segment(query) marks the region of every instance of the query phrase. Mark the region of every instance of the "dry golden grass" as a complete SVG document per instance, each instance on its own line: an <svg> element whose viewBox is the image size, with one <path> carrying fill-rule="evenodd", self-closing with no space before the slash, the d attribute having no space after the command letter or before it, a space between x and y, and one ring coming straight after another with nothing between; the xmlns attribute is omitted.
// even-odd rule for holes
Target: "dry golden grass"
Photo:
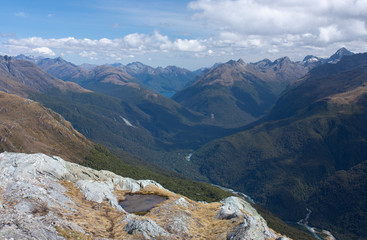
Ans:
<svg viewBox="0 0 367 240"><path fill-rule="evenodd" d="M126 214L118 211L112 207L106 202L98 203L86 200L84 194L69 181L63 181L62 183L68 190L67 195L71 198L76 205L72 207L78 211L66 216L65 215L66 219L77 224L84 229L86 233L94 238L109 238L114 239L118 238L115 231L115 227L122 219ZM121 233L125 236L127 236L127 233L123 232ZM119 236L122 234L118 234Z"/></svg>
<svg viewBox="0 0 367 240"><path fill-rule="evenodd" d="M56 229L59 235L63 237L68 240L93 240L93 238L89 236L79 232L68 229L57 227L56 228Z"/></svg>
<svg viewBox="0 0 367 240"><path fill-rule="evenodd" d="M150 186L135 193L144 194L154 194L169 198L156 206L144 216L138 216L138 218L145 219L149 218L168 231L175 217L180 216L187 217L188 221L186 226L190 233L177 233L170 238L161 238L164 239L226 239L227 235L244 220L242 218L226 220L221 220L214 217L222 204L217 202L208 204L193 201L184 197L189 206L183 206L173 203L183 196L158 188ZM120 212L113 208L105 201L100 204L86 200L83 193L69 181L63 181L62 184L68 189L67 194L75 203L72 207L77 211L70 214L63 213L62 217L71 222L75 223L84 229L87 234L83 234L67 229L58 228L59 234L68 239L93 239L97 238L120 239L142 239L141 236L130 235L123 230L126 224L121 222L127 214ZM115 190L114 193L119 200L123 200L126 194L130 193L129 191Z"/></svg>
<svg viewBox="0 0 367 240"><path fill-rule="evenodd" d="M360 97L366 94L367 94L367 88L364 86L362 86L349 91L338 94L332 95L334 96L329 97L329 101L332 103L341 104L347 104L356 103Z"/></svg>
<svg viewBox="0 0 367 240"><path fill-rule="evenodd" d="M161 226L165 227L175 214L183 214L190 215L191 220L188 227L190 232L189 235L177 236L177 239L183 239L187 238L194 239L225 239L227 233L240 223L232 220L219 220L214 217L216 214L221 204L217 203L205 204L196 202L189 199L185 198L191 205L188 209L182 206L174 204L170 204L183 196L165 190L152 187L147 188L135 193L144 194L154 194L167 197L168 200L158 205L144 216L140 216L141 219L147 218L151 219ZM64 216L67 220L75 223L82 227L89 236L66 229L58 229L61 235L68 239L72 239L74 235L80 239L100 238L121 239L139 239L139 236L128 235L123 229L126 223L122 224L125 213L120 212L113 208L106 202L100 204L86 200L83 193L69 181L63 181L62 184L68 189L67 194L76 204L72 207L78 211L69 215ZM130 193L127 191L116 190L114 193L119 200L123 200L125 195ZM165 208L165 204L170 207Z"/></svg>
<svg viewBox="0 0 367 240"><path fill-rule="evenodd" d="M88 154L93 145L82 135L73 128L71 124L58 114L44 107L36 102L13 95L0 92L0 146L3 150L8 151L30 153L40 152L51 156L57 155L69 161L78 162Z"/></svg>

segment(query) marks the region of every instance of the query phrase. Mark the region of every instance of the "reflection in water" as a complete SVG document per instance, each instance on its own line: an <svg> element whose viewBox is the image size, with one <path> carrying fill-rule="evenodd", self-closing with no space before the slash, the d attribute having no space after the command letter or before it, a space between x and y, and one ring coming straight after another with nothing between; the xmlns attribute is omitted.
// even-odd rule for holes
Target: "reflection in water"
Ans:
<svg viewBox="0 0 367 240"><path fill-rule="evenodd" d="M127 198L123 201L119 202L120 206L126 211L130 213L141 212L147 212L158 204L166 200L167 200L167 198L161 196L149 194L130 194L125 196Z"/></svg>

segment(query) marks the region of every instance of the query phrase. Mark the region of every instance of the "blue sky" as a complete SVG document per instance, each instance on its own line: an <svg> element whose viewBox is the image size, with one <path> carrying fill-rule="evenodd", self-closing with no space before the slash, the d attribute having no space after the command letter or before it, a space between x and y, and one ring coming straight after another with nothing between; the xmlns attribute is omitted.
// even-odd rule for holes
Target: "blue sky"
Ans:
<svg viewBox="0 0 367 240"><path fill-rule="evenodd" d="M287 55L293 60L301 60L306 55L329 56L342 46L354 52L367 52L367 0L313 0L305 1L279 0L275 1L265 0L195 0L191 1L145 0L128 1L124 0L70 0L58 1L46 0L15 0L2 2L0 12L0 55L16 55L20 54L49 57L61 56L65 59L77 64L86 63L98 64L120 62L124 64L135 61L139 61L152 66L160 66L175 65L192 69L209 66L215 63L241 58L246 62L253 62L268 58L272 60Z"/></svg>

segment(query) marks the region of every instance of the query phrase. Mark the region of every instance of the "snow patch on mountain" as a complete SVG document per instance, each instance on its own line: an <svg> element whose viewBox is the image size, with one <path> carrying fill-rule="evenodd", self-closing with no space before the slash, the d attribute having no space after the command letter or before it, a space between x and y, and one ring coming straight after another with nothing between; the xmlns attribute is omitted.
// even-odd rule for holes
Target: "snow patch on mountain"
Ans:
<svg viewBox="0 0 367 240"><path fill-rule="evenodd" d="M132 124L131 123L129 120L121 116L120 117L124 122L127 126L135 128L137 127Z"/></svg>

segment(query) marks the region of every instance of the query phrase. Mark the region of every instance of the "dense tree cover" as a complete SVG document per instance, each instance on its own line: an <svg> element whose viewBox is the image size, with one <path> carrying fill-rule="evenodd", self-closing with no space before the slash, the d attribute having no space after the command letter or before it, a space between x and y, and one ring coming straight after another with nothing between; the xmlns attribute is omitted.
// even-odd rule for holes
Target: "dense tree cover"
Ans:
<svg viewBox="0 0 367 240"><path fill-rule="evenodd" d="M367 196L367 160L346 171L342 170L338 171L332 176L325 180L315 192L311 195L309 202L312 212L310 220L311 224L322 227L329 230L334 233L337 239L364 239L367 235L367 229L360 226L367 226L367 204L366 200Z"/></svg>
<svg viewBox="0 0 367 240"><path fill-rule="evenodd" d="M189 152L212 139L217 137L224 136L234 131L218 127L207 125L201 122L200 116L181 107L177 103L167 102L161 97L153 101L137 97L136 101L132 100L127 101L123 100L130 94L134 95L134 91L123 88L114 87L110 93L122 96L118 98L94 92L86 93L62 92L55 89L51 90L46 94L30 94L31 98L59 113L72 123L73 127L90 139L98 143L114 148L118 148L127 152L137 155L142 158L168 168L174 169L176 165L174 161L167 161L163 162L161 158L167 158L167 154L174 158L177 156L176 151L180 151ZM128 120L133 126L128 126L123 119L123 118Z"/></svg>

